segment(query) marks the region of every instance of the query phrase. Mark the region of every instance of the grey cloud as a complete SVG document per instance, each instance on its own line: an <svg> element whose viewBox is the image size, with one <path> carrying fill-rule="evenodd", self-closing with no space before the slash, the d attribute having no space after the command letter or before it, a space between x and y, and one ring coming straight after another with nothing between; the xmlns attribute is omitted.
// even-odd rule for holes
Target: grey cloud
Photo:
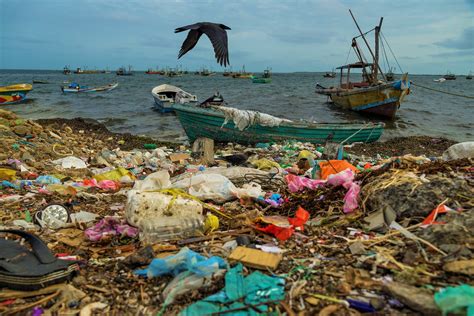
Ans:
<svg viewBox="0 0 474 316"><path fill-rule="evenodd" d="M471 27L464 30L460 37L446 40L442 42L438 42L434 43L435 45L448 48L457 49L468 50L472 50L474 47L474 27Z"/></svg>

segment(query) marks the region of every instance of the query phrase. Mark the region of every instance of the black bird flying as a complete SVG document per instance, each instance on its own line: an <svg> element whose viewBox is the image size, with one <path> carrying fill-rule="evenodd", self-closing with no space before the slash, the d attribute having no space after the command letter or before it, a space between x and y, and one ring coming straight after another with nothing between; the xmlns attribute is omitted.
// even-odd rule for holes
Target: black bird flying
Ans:
<svg viewBox="0 0 474 316"><path fill-rule="evenodd" d="M175 29L175 33L177 33L189 30L189 32L179 51L178 59L189 51L194 48L202 34L206 34L210 39L214 49L216 59L219 64L225 66L230 65L228 50L228 42L226 30L231 30L227 25L205 22L201 22L181 27Z"/></svg>

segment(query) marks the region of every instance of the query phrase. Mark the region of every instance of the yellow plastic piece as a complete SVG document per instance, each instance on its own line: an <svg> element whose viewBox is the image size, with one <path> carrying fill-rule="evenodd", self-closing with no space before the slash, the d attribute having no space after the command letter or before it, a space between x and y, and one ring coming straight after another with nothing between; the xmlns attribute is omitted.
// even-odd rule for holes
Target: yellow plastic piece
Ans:
<svg viewBox="0 0 474 316"><path fill-rule="evenodd" d="M0 180L16 181L16 171L11 169L4 168L0 168Z"/></svg>
<svg viewBox="0 0 474 316"><path fill-rule="evenodd" d="M128 170L122 167L119 167L115 169L104 173L102 173L94 176L92 177L98 181L107 180L120 181L121 178L125 176L129 176L133 181L136 177Z"/></svg>

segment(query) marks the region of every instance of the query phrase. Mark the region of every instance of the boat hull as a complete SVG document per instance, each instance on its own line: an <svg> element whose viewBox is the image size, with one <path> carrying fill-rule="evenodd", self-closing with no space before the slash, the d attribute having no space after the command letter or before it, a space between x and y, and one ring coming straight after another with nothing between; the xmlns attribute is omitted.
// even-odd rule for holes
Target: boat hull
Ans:
<svg viewBox="0 0 474 316"><path fill-rule="evenodd" d="M171 102L164 102L155 97L154 96L155 105L154 103L154 108L158 111L162 113L170 113L174 111L173 107Z"/></svg>
<svg viewBox="0 0 474 316"><path fill-rule="evenodd" d="M345 90L336 91L328 94L333 102L340 107L363 113L389 118L394 118L399 107L404 97L409 91L409 82L406 80L386 84L374 87Z"/></svg>
<svg viewBox="0 0 474 316"><path fill-rule="evenodd" d="M23 94L17 94L15 95L0 95L0 105L5 105L16 104L21 102L25 100L26 96Z"/></svg>
<svg viewBox="0 0 474 316"><path fill-rule="evenodd" d="M254 83L259 83L264 84L271 83L272 81L272 79L270 78L253 78L252 81Z"/></svg>
<svg viewBox="0 0 474 316"><path fill-rule="evenodd" d="M61 89L63 93L81 93L100 92L105 92L110 91L114 89L118 86L118 83L114 83L116 84L113 84L106 86L94 88L74 89L75 88L62 87Z"/></svg>
<svg viewBox="0 0 474 316"><path fill-rule="evenodd" d="M14 95L23 94L25 95L33 89L32 85L30 84L19 84L15 85L5 86L0 87L0 95Z"/></svg>
<svg viewBox="0 0 474 316"><path fill-rule="evenodd" d="M349 143L358 142L372 142L378 140L383 133L384 123L353 124L341 123L283 123L279 126L269 127L271 126L253 125L242 131L236 128L235 124L230 121L224 124L225 119L223 114L217 110L200 108L189 105L174 105L173 107L182 126L191 142L200 137L205 137L213 139L217 142L232 142L244 144L253 144L261 142L279 142L289 140L293 140L318 144L323 143L332 135L332 141Z"/></svg>

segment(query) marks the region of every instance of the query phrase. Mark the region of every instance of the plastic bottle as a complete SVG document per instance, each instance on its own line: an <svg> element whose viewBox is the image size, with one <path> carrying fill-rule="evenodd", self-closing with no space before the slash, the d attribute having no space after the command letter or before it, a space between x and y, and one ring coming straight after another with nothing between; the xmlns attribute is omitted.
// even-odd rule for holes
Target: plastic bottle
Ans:
<svg viewBox="0 0 474 316"><path fill-rule="evenodd" d="M204 217L192 217L188 218L176 217L161 217L151 219L144 222L140 223L140 239L143 243L148 244L156 243L160 241L193 237L203 235L204 225Z"/></svg>

